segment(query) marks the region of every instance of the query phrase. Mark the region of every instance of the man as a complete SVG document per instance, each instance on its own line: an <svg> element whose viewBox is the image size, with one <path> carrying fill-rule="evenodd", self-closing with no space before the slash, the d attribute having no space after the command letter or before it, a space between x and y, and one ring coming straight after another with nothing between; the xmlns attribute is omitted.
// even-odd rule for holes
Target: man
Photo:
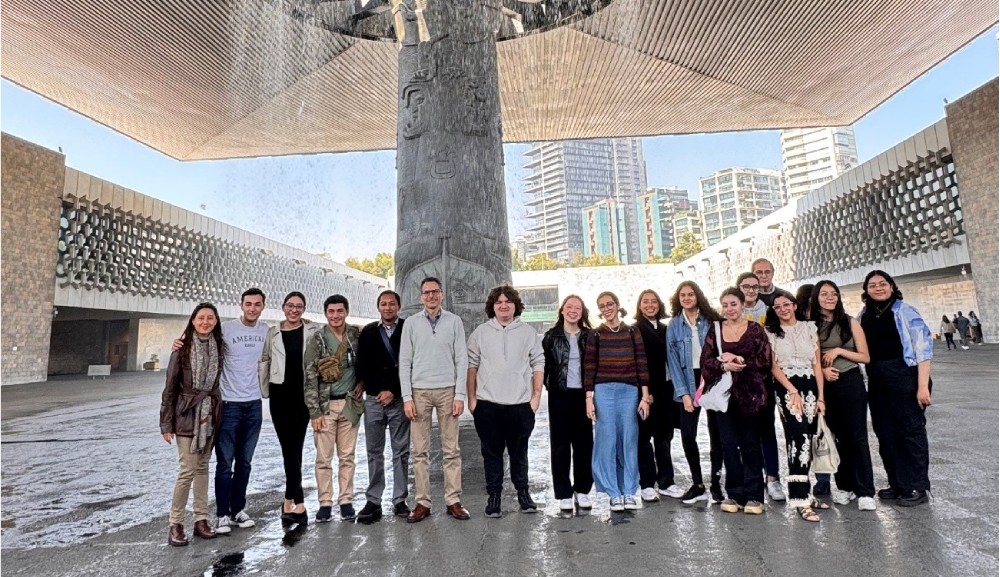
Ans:
<svg viewBox="0 0 1000 577"><path fill-rule="evenodd" d="M357 382L356 369L359 328L345 323L349 312L349 301L342 295L336 294L327 298L323 306L328 323L305 344L304 358L306 373L304 387L304 400L310 416L316 450L315 471L320 507L315 517L317 522L330 522L332 518L333 490L333 454L335 449L338 457L338 502L342 521L352 521L356 516L352 502L354 485L355 451L361 414L358 406L364 389Z"/></svg>
<svg viewBox="0 0 1000 577"><path fill-rule="evenodd" d="M378 295L377 302L380 320L369 324L362 329L359 339L358 376L365 386L366 397L364 417L369 481L366 504L358 514L358 521L364 523L377 522L382 516L382 496L385 486L384 464L385 432L388 426L392 451L393 483L392 501L395 515L406 518L411 513L405 501L408 495L408 468L410 452L410 421L404 416L398 363L402 330L405 321L397 316L401 306L399 293L387 289Z"/></svg>
<svg viewBox="0 0 1000 577"><path fill-rule="evenodd" d="M464 410L468 362L464 327L459 316L442 309L443 292L440 280L429 276L421 282L420 288L423 310L403 325L399 356L399 375L405 415L411 422L412 455L416 504L407 519L407 523L418 523L431 514L431 503L429 491L429 453L432 413L436 413L440 431L443 460L446 511L449 515L458 520L469 520L469 512L461 505L461 463L458 418Z"/></svg>
<svg viewBox="0 0 1000 577"><path fill-rule="evenodd" d="M224 362L220 380L220 388L223 401L223 413L215 447L216 460L215 489L217 516L216 533L229 534L232 526L251 528L255 523L244 510L252 460L262 424L262 403L258 372L258 363L266 341L268 326L258 320L265 306L265 294L258 288L250 288L241 295L241 318L223 322L221 326L225 347Z"/></svg>
<svg viewBox="0 0 1000 577"><path fill-rule="evenodd" d="M953 321L960 344L963 350L967 350L971 347L968 346L969 340L969 330L970 322L968 318L964 316L962 312L958 311L956 316Z"/></svg>
<svg viewBox="0 0 1000 577"><path fill-rule="evenodd" d="M751 271L755 277L759 280L759 291L757 297L768 307L772 306L773 295L778 288L773 283L774 267L765 257L754 260L751 266Z"/></svg>
<svg viewBox="0 0 1000 577"><path fill-rule="evenodd" d="M530 494L528 484L528 442L535 423L535 414L540 402L544 372L544 352L535 329L521 322L519 317L524 308L518 292L512 286L504 285L490 290L485 308L489 321L478 326L469 337L467 387L469 405L481 443L488 497L485 515L492 518L500 518L504 467L504 450L506 446L510 463L510 478L516 489L519 506L523 513L536 513L537 507Z"/></svg>
<svg viewBox="0 0 1000 577"><path fill-rule="evenodd" d="M753 273L745 272L739 275L737 279L737 286L743 294L745 298L744 303L744 316L749 320L757 323L763 326L766 319L766 313L769 306L758 298L761 284L757 277Z"/></svg>

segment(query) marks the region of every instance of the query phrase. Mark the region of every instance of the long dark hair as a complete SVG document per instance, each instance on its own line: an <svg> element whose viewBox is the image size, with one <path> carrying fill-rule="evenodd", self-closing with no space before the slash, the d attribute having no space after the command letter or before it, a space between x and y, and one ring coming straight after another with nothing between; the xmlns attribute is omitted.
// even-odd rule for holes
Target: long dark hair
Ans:
<svg viewBox="0 0 1000 577"><path fill-rule="evenodd" d="M216 307L212 303L206 302L197 304L190 316L182 336L182 343L181 347L178 351L180 358L188 354L196 333L194 325L194 319L202 309L208 309L212 311L216 318L216 324L211 334L216 343L220 359L221 359L224 353L224 344L221 326L222 322Z"/></svg>
<svg viewBox="0 0 1000 577"><path fill-rule="evenodd" d="M575 299L580 302L582 309L582 315L578 325L581 329L591 330L592 328L589 318L589 311L585 304L584 300L579 296L575 294L571 294L564 298L559 308L557 319L554 327L562 328L565 321L563 310L568 300Z"/></svg>
<svg viewBox="0 0 1000 577"><path fill-rule="evenodd" d="M646 289L641 292L637 300L636 308L636 312L634 316L635 320L641 320L645 316L640 307L641 302L644 295L649 294L653 295L656 299L658 303L658 309L654 317L658 320L666 318L665 304L656 291L652 289Z"/></svg>
<svg viewBox="0 0 1000 577"><path fill-rule="evenodd" d="M831 280L820 280L814 287L809 302L809 318L813 320L819 328L819 337L821 341L826 340L830 335L834 326L838 327L842 339L846 342L851 334L851 318L844 309L842 295L838 286ZM832 313L832 317L830 322L825 321L819 301L819 294L823 286L830 286L837 293L837 303Z"/></svg>
<svg viewBox="0 0 1000 577"><path fill-rule="evenodd" d="M887 273L881 270L873 270L866 275L862 287L863 291L861 297L863 302L867 304L871 297L868 295L867 290L868 284L872 277L876 276L880 276L886 280L891 285L892 293L889 300L903 300L903 295L894 279Z"/></svg>
<svg viewBox="0 0 1000 577"><path fill-rule="evenodd" d="M772 306L767 309L765 321L765 328L770 332L780 338L783 338L785 334L783 328L781 327L780 320L774 308L775 301L780 297L784 297L796 306L794 318L798 321L805 321L804 316L796 301L795 296L786 290L778 289L773 293Z"/></svg>
<svg viewBox="0 0 1000 577"><path fill-rule="evenodd" d="M797 305L797 309L802 312L805 320L811 320L818 321L818 319L812 314L810 306L810 299L814 292L815 288L815 284L804 284L799 286L796 292L795 297Z"/></svg>
<svg viewBox="0 0 1000 577"><path fill-rule="evenodd" d="M683 309L680 303L679 293L684 287L688 287L694 292L700 316L710 321L721 321L721 316L710 303L697 283L691 280L685 280L680 283L671 297L670 301L671 309L671 316L676 317L682 313Z"/></svg>

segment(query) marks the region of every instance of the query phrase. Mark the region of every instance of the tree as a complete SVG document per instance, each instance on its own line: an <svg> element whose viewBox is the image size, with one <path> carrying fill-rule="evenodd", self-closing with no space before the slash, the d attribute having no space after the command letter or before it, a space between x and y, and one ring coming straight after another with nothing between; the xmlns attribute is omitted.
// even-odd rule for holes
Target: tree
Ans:
<svg viewBox="0 0 1000 577"><path fill-rule="evenodd" d="M646 264L659 264L668 263L672 262L666 257L654 255L647 258Z"/></svg>
<svg viewBox="0 0 1000 577"><path fill-rule="evenodd" d="M511 271L518 271L525 270L526 264L525 260L521 257L519 251L515 247L511 247Z"/></svg>
<svg viewBox="0 0 1000 577"><path fill-rule="evenodd" d="M387 278L395 273L395 267L393 254L388 253L377 253L373 259L366 259L362 260L352 257L345 260L345 265L349 267L369 273L383 278Z"/></svg>
<svg viewBox="0 0 1000 577"><path fill-rule="evenodd" d="M585 257L579 253L575 255L570 267L583 267L606 266L620 266L622 263L613 255L600 255L594 254L589 257Z"/></svg>
<svg viewBox="0 0 1000 577"><path fill-rule="evenodd" d="M686 230L680 237L677 244L672 250L667 258L668 261L676 265L696 254L703 249L700 239L691 232Z"/></svg>
<svg viewBox="0 0 1000 577"><path fill-rule="evenodd" d="M524 264L523 270L552 270L564 266L562 263L550 257L544 253L540 253L533 256L525 261Z"/></svg>

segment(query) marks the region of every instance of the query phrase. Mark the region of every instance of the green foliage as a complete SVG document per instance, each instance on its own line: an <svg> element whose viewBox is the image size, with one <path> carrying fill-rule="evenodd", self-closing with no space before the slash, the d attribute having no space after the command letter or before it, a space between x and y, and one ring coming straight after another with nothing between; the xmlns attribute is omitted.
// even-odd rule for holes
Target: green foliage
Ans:
<svg viewBox="0 0 1000 577"><path fill-rule="evenodd" d="M519 252L515 247L511 247L511 271L518 271L525 270L526 263L519 253Z"/></svg>
<svg viewBox="0 0 1000 577"><path fill-rule="evenodd" d="M703 249L700 239L691 232L687 231L682 234L678 240L677 244L672 250L670 254L666 259L673 264L678 264L696 254Z"/></svg>
<svg viewBox="0 0 1000 577"><path fill-rule="evenodd" d="M550 257L547 254L541 253L533 256L525 261L521 270L529 270L533 271L540 270L553 270L564 266L564 264Z"/></svg>
<svg viewBox="0 0 1000 577"><path fill-rule="evenodd" d="M666 257L653 255L647 259L646 264L657 264L670 263L671 261Z"/></svg>
<svg viewBox="0 0 1000 577"><path fill-rule="evenodd" d="M571 267L583 267L606 266L618 266L622 264L618 259L618 258L612 255L592 255L589 257L585 257L581 254L577 254L574 258L571 264Z"/></svg>
<svg viewBox="0 0 1000 577"><path fill-rule="evenodd" d="M372 274L383 278L387 278L395 273L395 267L393 254L388 253L377 253L373 259L368 259L360 260L353 257L346 259L345 264L346 266Z"/></svg>

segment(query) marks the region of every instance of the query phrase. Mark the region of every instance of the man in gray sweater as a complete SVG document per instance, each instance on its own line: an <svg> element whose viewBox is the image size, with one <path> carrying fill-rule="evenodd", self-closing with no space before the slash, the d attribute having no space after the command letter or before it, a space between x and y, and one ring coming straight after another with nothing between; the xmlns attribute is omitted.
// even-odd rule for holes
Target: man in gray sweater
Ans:
<svg viewBox="0 0 1000 577"><path fill-rule="evenodd" d="M442 309L443 293L440 281L432 276L421 281L421 299L424 309L406 321L402 329L399 357L399 376L405 416L411 420L412 456L416 505L406 520L412 524L424 520L430 513L431 502L429 491L429 455L432 412L436 412L440 430L443 460L446 511L449 515L460 520L469 520L469 512L461 505L461 462L458 418L464 410L468 361L463 322L458 316Z"/></svg>
<svg viewBox="0 0 1000 577"><path fill-rule="evenodd" d="M523 304L517 291L511 286L505 285L493 289L488 296L485 308L489 321L480 325L473 332L468 341L469 366L467 380L469 405L481 443L488 497L485 515L496 519L501 516L501 493L503 485L504 449L508 450L511 480L515 487L521 512L534 513L538 510L528 489L528 446L541 396L545 363L543 350L536 331L518 318L523 310Z"/></svg>

